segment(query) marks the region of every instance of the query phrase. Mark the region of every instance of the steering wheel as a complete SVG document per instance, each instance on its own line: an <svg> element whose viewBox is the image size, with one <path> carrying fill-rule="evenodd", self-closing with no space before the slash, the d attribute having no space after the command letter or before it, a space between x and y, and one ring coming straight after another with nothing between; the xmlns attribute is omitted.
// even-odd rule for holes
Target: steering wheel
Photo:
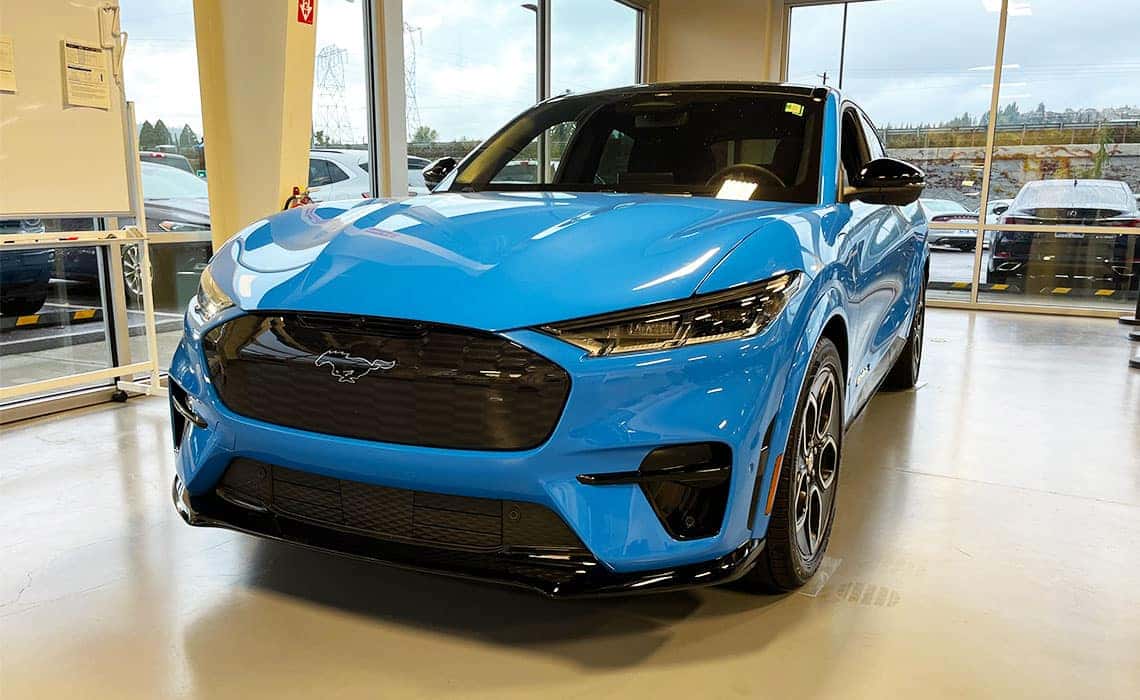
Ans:
<svg viewBox="0 0 1140 700"><path fill-rule="evenodd" d="M758 183L756 192L773 188L785 189L786 185L781 178L766 168L758 165L746 163L741 163L722 168L712 175L706 182L706 186L711 187L719 181L730 179L736 179Z"/></svg>

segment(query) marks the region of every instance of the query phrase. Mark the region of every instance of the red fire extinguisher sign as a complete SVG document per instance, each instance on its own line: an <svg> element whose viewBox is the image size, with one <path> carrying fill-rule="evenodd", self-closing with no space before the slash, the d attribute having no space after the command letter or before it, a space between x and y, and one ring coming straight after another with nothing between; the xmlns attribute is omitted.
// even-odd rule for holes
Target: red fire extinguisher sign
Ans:
<svg viewBox="0 0 1140 700"><path fill-rule="evenodd" d="M314 23L316 6L316 0L298 0L297 7L297 22L311 25Z"/></svg>

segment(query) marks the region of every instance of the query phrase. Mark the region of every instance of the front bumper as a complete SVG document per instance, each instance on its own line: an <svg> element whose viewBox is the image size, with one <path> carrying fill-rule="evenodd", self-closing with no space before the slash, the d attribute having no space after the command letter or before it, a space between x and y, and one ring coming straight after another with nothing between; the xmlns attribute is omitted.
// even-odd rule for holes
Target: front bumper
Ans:
<svg viewBox="0 0 1140 700"><path fill-rule="evenodd" d="M525 588L555 598L592 597L652 593L732 582L747 573L763 550L764 540L750 540L728 554L710 561L659 570L622 574L613 572L590 557L567 557L561 560L543 559L534 556L461 552L383 540L356 533L337 530L301 520L240 507L214 494L191 496L179 477L174 478L172 493L174 505L185 522L194 526L223 528L405 569Z"/></svg>
<svg viewBox="0 0 1140 700"><path fill-rule="evenodd" d="M490 451L432 448L364 440L294 429L241 416L223 404L209 379L201 344L203 326L192 308L187 316L187 332L170 365L172 393L182 397L195 421L178 414L176 471L189 499L207 499L190 510L199 514L197 524L213 524L285 539L276 524L215 517L210 502L227 468L236 458L252 459L326 477L398 489L534 503L552 510L566 523L599 565L586 579L604 590L615 581L637 581L695 567L690 575L704 574L710 562L742 564L740 552L765 536L768 518L756 505L758 493L766 495L777 450L764 448L785 443L796 393L784 387L800 380L791 358L798 333L784 315L761 334L748 339L692 346L666 352L586 359L580 350L546 334L520 330L503 335L557 363L574 378L565 408L550 439L530 450ZM731 467L726 508L715 535L687 538L672 536L637 483L602 483L579 480L582 475L622 474L637 470L648 454L661 447L714 442L731 448ZM374 552L360 556L416 568L447 571L450 563L424 565L404 546L355 543L347 548L340 533L328 541L308 530L293 540L330 550ZM494 570L473 574L463 570L455 574L502 581L516 574Z"/></svg>

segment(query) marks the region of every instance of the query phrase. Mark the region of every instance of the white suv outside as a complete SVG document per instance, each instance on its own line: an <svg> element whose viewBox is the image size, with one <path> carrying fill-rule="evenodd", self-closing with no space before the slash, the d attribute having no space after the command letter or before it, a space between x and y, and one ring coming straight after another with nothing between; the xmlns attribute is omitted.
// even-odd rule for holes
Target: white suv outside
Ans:
<svg viewBox="0 0 1140 700"><path fill-rule="evenodd" d="M367 197L370 189L368 151L353 149L311 149L310 153L308 186L310 197L315 201L329 201ZM408 156L409 196L429 193L422 178L423 166L419 163L425 159Z"/></svg>

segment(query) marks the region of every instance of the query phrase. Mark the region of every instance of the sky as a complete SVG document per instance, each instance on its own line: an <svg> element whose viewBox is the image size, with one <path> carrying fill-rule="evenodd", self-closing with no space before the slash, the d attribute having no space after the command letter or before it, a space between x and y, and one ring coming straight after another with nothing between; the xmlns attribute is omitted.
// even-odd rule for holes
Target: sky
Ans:
<svg viewBox="0 0 1140 700"><path fill-rule="evenodd" d="M881 0L849 4L843 91L863 106L878 125L941 122L967 112L976 117L989 110L1000 3L996 0ZM1015 0L1008 19L1000 103L1015 101L1024 112L1043 102L1050 111L1089 107L1140 106L1140 11L1137 0ZM818 84L818 75L827 71L830 85L837 85L843 7L832 6L796 8L792 13L789 62L789 81Z"/></svg>
<svg viewBox="0 0 1140 700"><path fill-rule="evenodd" d="M849 5L844 87L880 125L944 121L967 111L976 116L988 110L996 37L998 0L879 0ZM405 0L405 61L414 67L415 109L408 119L435 129L441 139L484 138L535 101L534 16L519 0ZM1140 17L1135 0L1015 0L1007 32L1002 102L1016 100L1026 111L1043 101L1049 109L1140 105ZM136 101L139 120L163 118L172 128L188 123L201 134L201 122L191 0L120 0L123 26L130 33L125 65L128 97ZM582 91L634 82L636 17L634 11L611 0L552 0L552 92ZM366 127L362 13L359 0L318 0L317 51L329 45L346 50L343 99L324 98L317 80L314 112L319 129L328 104L343 104L342 117L325 121L345 123L346 139L361 140ZM793 12L789 80L818 84L818 73L828 72L830 85L838 81L842 6L798 8Z"/></svg>

